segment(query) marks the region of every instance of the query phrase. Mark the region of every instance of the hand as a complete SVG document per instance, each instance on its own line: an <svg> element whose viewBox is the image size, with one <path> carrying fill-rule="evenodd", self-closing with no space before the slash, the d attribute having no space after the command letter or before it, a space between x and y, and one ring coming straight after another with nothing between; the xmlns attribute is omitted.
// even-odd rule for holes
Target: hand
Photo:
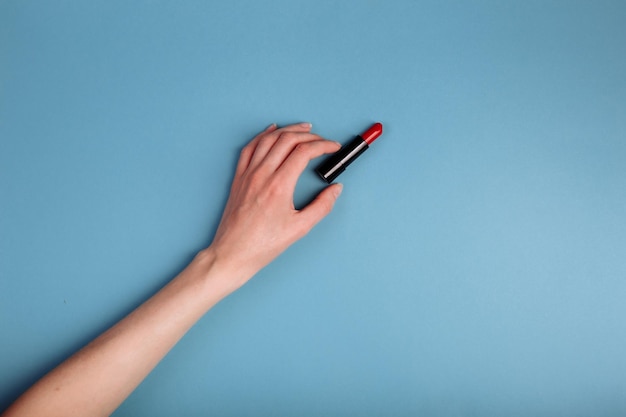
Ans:
<svg viewBox="0 0 626 417"><path fill-rule="evenodd" d="M341 144L326 140L310 132L311 126L308 122L279 128L272 125L258 135L242 150L226 207L211 248L218 259L225 263L235 272L231 277L237 277L232 284L239 287L293 243L304 236L323 218L329 213L342 190L342 184L334 184L327 187L307 207L296 211L293 201L294 190L298 179L310 160L326 153L337 152Z"/></svg>
<svg viewBox="0 0 626 417"><path fill-rule="evenodd" d="M172 281L125 318L53 370L22 395L2 416L15 417L39 415L68 417L110 415L197 320L224 297L242 285L254 274L307 232L330 211L342 188L340 184L333 184L320 193L310 205L299 211L293 206L293 194L298 178L312 158L338 150L340 145L310 133L311 124L300 124L277 129L274 124L257 136L243 149L235 174L229 199L213 243L203 251Z"/></svg>

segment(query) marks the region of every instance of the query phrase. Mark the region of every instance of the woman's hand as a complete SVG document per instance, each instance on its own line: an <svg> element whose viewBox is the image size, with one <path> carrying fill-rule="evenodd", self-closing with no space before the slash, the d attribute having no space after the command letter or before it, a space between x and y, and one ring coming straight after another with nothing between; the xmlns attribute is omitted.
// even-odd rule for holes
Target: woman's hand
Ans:
<svg viewBox="0 0 626 417"><path fill-rule="evenodd" d="M213 244L202 252L172 281L122 320L45 376L19 398L2 416L9 417L36 416L106 416L111 414L196 321L219 301L243 284L255 273L307 232L329 212L341 190L341 185L335 184L328 187L307 207L299 211L293 206L293 192L298 178L310 160L325 153L336 151L340 146L310 133L310 124L299 124L278 129L273 125L257 136L243 150L238 164L229 199Z"/></svg>
<svg viewBox="0 0 626 417"><path fill-rule="evenodd" d="M310 160L326 153L337 152L341 144L326 140L310 132L311 126L308 122L279 128L272 125L255 137L241 152L227 205L210 249L219 261L225 263L233 273L234 287L239 287L293 243L308 233L310 229L330 212L342 189L342 184L331 184L319 194L314 201L301 210L296 210L293 201L294 190L298 179Z"/></svg>

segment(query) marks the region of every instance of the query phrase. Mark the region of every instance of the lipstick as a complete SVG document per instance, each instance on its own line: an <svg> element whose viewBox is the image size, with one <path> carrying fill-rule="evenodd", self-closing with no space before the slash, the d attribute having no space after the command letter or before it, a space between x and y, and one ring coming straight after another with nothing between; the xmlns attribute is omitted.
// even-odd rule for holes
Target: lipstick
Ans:
<svg viewBox="0 0 626 417"><path fill-rule="evenodd" d="M356 136L353 140L325 160L321 165L317 167L316 171L325 182L331 183L355 160L382 134L383 128L382 123L375 123L361 135Z"/></svg>

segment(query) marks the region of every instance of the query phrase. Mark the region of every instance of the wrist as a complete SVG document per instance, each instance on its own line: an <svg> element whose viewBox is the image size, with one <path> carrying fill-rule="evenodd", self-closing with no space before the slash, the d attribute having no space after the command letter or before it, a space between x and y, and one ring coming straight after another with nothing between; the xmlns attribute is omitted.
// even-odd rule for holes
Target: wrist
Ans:
<svg viewBox="0 0 626 417"><path fill-rule="evenodd" d="M254 274L246 272L244 267L233 260L223 255L214 246L210 246L198 252L192 262L193 268L198 270L202 280L207 291L213 294L217 293L222 294L224 298L238 289L246 283Z"/></svg>

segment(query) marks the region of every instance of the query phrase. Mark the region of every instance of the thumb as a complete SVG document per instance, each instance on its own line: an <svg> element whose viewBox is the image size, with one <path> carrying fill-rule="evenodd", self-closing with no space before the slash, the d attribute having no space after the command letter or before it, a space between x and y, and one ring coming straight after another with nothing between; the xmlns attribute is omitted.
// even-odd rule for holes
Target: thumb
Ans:
<svg viewBox="0 0 626 417"><path fill-rule="evenodd" d="M300 211L303 220L307 226L307 232L327 215L331 212L333 207L343 188L343 184L337 183L327 187L321 192L318 195L311 203Z"/></svg>

